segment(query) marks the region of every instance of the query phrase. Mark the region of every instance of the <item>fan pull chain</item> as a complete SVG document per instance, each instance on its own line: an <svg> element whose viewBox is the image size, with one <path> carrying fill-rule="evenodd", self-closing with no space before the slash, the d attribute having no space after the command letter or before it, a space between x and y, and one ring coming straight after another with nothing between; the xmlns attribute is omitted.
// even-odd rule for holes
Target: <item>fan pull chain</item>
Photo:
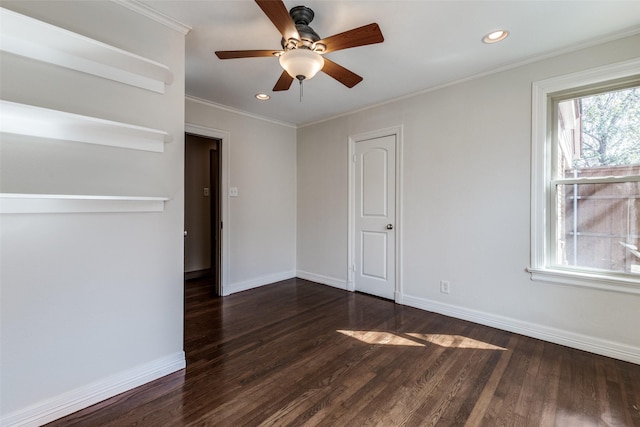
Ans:
<svg viewBox="0 0 640 427"><path fill-rule="evenodd" d="M303 79L301 79L299 80L300 94L299 100L300 104L302 102L303 94Z"/></svg>

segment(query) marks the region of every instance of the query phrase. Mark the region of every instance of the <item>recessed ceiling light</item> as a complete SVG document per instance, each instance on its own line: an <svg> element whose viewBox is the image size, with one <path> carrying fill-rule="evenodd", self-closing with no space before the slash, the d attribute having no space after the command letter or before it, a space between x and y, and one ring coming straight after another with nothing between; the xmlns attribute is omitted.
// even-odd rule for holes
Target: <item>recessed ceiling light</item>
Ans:
<svg viewBox="0 0 640 427"><path fill-rule="evenodd" d="M482 41L487 44L496 43L505 39L509 34L509 32L505 30L499 30L491 32L483 37Z"/></svg>
<svg viewBox="0 0 640 427"><path fill-rule="evenodd" d="M259 93L255 95L256 99L263 101L266 101L270 99L270 96L267 94L263 93Z"/></svg>

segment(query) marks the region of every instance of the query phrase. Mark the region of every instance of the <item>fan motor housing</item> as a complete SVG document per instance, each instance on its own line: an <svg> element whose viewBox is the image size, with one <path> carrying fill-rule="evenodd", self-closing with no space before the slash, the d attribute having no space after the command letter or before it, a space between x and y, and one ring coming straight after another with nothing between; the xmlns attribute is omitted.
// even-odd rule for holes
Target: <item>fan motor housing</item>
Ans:
<svg viewBox="0 0 640 427"><path fill-rule="evenodd" d="M303 45L298 47L305 47L311 49L313 44L321 39L319 35L308 25L313 20L314 16L313 10L305 6L296 6L291 9L289 13L296 27L300 38L299 42ZM288 42L283 38L281 44L284 49Z"/></svg>

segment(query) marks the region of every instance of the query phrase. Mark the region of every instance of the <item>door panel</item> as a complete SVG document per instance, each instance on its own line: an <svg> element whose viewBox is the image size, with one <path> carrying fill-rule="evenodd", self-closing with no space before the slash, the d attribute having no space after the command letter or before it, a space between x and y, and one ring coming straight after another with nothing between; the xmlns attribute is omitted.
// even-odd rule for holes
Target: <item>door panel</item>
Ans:
<svg viewBox="0 0 640 427"><path fill-rule="evenodd" d="M367 217L386 217L388 205L387 198L387 178L388 172L386 167L388 159L387 151L379 148L374 148L362 154L362 178L361 183L367 183L361 187L362 195L362 216Z"/></svg>
<svg viewBox="0 0 640 427"><path fill-rule="evenodd" d="M395 135L355 142L355 235L355 273L354 278L356 290L394 300L395 292L395 174Z"/></svg>
<svg viewBox="0 0 640 427"><path fill-rule="evenodd" d="M386 233L371 232L363 231L362 234L362 275L374 278L385 280L387 279L387 247L388 241Z"/></svg>

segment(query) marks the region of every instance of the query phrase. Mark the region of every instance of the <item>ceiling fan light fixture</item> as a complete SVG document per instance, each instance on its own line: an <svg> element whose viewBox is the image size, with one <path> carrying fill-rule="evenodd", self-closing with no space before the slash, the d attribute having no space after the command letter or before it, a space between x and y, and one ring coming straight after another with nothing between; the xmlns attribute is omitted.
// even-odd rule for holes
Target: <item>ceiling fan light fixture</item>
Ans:
<svg viewBox="0 0 640 427"><path fill-rule="evenodd" d="M299 43L299 42L297 39L293 38L289 38L289 39L282 43L283 47L283 49L288 50L292 50L297 48Z"/></svg>
<svg viewBox="0 0 640 427"><path fill-rule="evenodd" d="M320 54L325 52L327 48L326 44L318 42L317 42L313 44L312 50L317 53L321 53Z"/></svg>
<svg viewBox="0 0 640 427"><path fill-rule="evenodd" d="M279 58L280 66L292 77L300 80L313 78L324 66L324 60L321 55L310 50L301 48L285 51Z"/></svg>

